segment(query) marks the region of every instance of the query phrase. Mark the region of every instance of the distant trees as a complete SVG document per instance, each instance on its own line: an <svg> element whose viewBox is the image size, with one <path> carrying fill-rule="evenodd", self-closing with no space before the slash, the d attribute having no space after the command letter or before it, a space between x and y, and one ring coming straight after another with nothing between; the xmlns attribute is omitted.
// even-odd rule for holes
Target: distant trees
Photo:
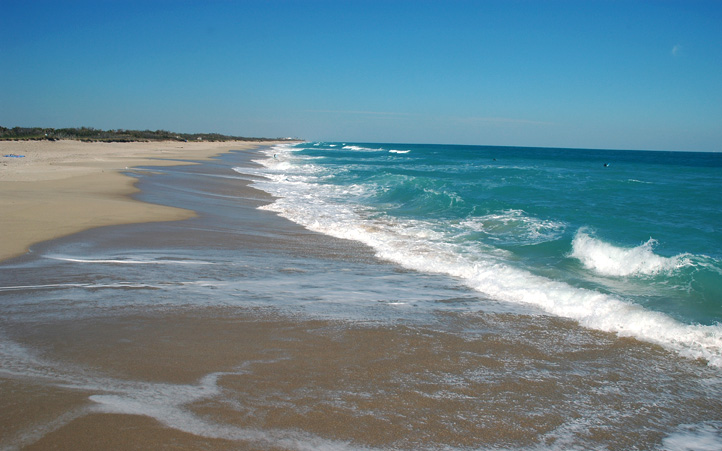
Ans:
<svg viewBox="0 0 722 451"><path fill-rule="evenodd" d="M35 127L31 128L23 127L15 127L10 129L0 126L0 139L46 139L49 133L52 133L53 129L48 129Z"/></svg>
<svg viewBox="0 0 722 451"><path fill-rule="evenodd" d="M8 128L0 126L0 140L49 140L66 139L95 142L128 142L151 141L262 141L283 140L283 138L257 138L222 135L217 133L200 133L196 134L176 133L164 130L127 130L119 129L106 131L87 127L75 128L63 128L59 129L32 127L18 127Z"/></svg>

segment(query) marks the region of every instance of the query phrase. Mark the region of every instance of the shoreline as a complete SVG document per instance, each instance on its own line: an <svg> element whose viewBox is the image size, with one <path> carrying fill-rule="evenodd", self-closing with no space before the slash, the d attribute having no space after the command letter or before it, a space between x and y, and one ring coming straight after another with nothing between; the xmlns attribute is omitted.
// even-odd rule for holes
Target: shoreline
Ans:
<svg viewBox="0 0 722 451"><path fill-rule="evenodd" d="M573 321L502 305L446 276L409 271L379 258L367 245L314 232L261 207L275 198L253 186L260 176L233 169L255 166L261 151L228 152L199 165L152 169L137 179L138 199L195 211L198 217L188 221L156 222L97 228L33 246L34 252L4 265L0 304L0 449L115 449L176 447L186 449L370 449L469 448L540 449L558 444L574 448L656 449L688 432L703 434L720 418L719 370L677 356L653 344L585 328Z"/></svg>
<svg viewBox="0 0 722 451"><path fill-rule="evenodd" d="M0 262L26 254L32 245L98 227L123 224L182 220L194 217L195 211L144 202L130 197L139 191L136 187L137 178L121 173L137 166L170 166L196 164L232 150L247 150L274 143L268 142L228 141L224 142L180 142L172 141L119 143L85 142L69 140L55 141L0 141L0 212L0 236L9 237L0 241Z"/></svg>

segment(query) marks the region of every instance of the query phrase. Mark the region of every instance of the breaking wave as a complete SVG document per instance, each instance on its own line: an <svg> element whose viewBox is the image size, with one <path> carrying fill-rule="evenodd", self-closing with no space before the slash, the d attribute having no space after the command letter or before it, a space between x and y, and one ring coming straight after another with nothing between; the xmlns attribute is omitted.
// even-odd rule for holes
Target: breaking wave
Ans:
<svg viewBox="0 0 722 451"><path fill-rule="evenodd" d="M680 268L692 265L690 254L682 254L671 257L665 257L654 253L654 248L657 243L652 237L646 242L636 247L628 248L615 246L592 236L583 229L577 232L572 242L572 251L570 256L578 260L588 269L600 275L613 277L642 276L655 275L661 273L669 273Z"/></svg>

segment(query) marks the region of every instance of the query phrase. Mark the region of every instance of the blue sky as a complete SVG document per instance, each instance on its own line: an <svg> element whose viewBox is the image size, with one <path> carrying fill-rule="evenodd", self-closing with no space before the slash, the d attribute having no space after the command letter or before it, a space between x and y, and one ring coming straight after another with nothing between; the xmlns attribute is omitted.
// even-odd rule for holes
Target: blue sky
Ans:
<svg viewBox="0 0 722 451"><path fill-rule="evenodd" d="M528 146L722 151L722 1L376 1L108 1L2 1L0 19L0 126L24 126L164 129L181 132L207 132L270 137L296 136L311 140L444 143Z"/></svg>

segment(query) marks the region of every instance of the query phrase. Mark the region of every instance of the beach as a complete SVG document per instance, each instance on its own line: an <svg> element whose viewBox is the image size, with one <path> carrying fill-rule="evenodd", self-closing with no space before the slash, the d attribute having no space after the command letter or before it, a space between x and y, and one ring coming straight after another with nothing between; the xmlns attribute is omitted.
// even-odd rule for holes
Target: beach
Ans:
<svg viewBox="0 0 722 451"><path fill-rule="evenodd" d="M356 449L611 449L681 450L719 443L722 406L720 371L703 360L683 356L658 344L580 325L576 320L547 313L538 307L495 299L442 272L409 269L362 242L311 230L278 214L281 193L272 195L260 188L277 178L282 187L290 184L298 209L324 206L301 183L308 170L295 168L287 160L298 152L289 146L220 144L216 147L155 159L158 144L144 143L137 157L108 158L98 167L75 163L86 171L116 171L120 189L94 195L106 207L113 199L147 209L134 220L75 225L77 233L60 233L29 244L31 251L0 262L0 449L232 449L265 450ZM363 229L376 234L383 223L365 223ZM15 148L4 152L31 155L29 149ZM328 218L317 208L313 216L319 223ZM416 148L398 150L394 155L412 155ZM263 176L264 164L276 171ZM425 257L440 254L421 249Z"/></svg>
<svg viewBox="0 0 722 451"><path fill-rule="evenodd" d="M140 222L177 220L192 217L193 211L141 203L130 199L129 195L137 191L134 185L135 179L121 173L140 165L162 166L192 164L190 160L201 161L228 150L252 148L258 145L245 142L142 142L120 143L83 142L71 140L55 141L0 141L0 209L3 213L0 219L0 236L13 238L2 240L0 246L0 261L27 252L28 245L99 226Z"/></svg>

